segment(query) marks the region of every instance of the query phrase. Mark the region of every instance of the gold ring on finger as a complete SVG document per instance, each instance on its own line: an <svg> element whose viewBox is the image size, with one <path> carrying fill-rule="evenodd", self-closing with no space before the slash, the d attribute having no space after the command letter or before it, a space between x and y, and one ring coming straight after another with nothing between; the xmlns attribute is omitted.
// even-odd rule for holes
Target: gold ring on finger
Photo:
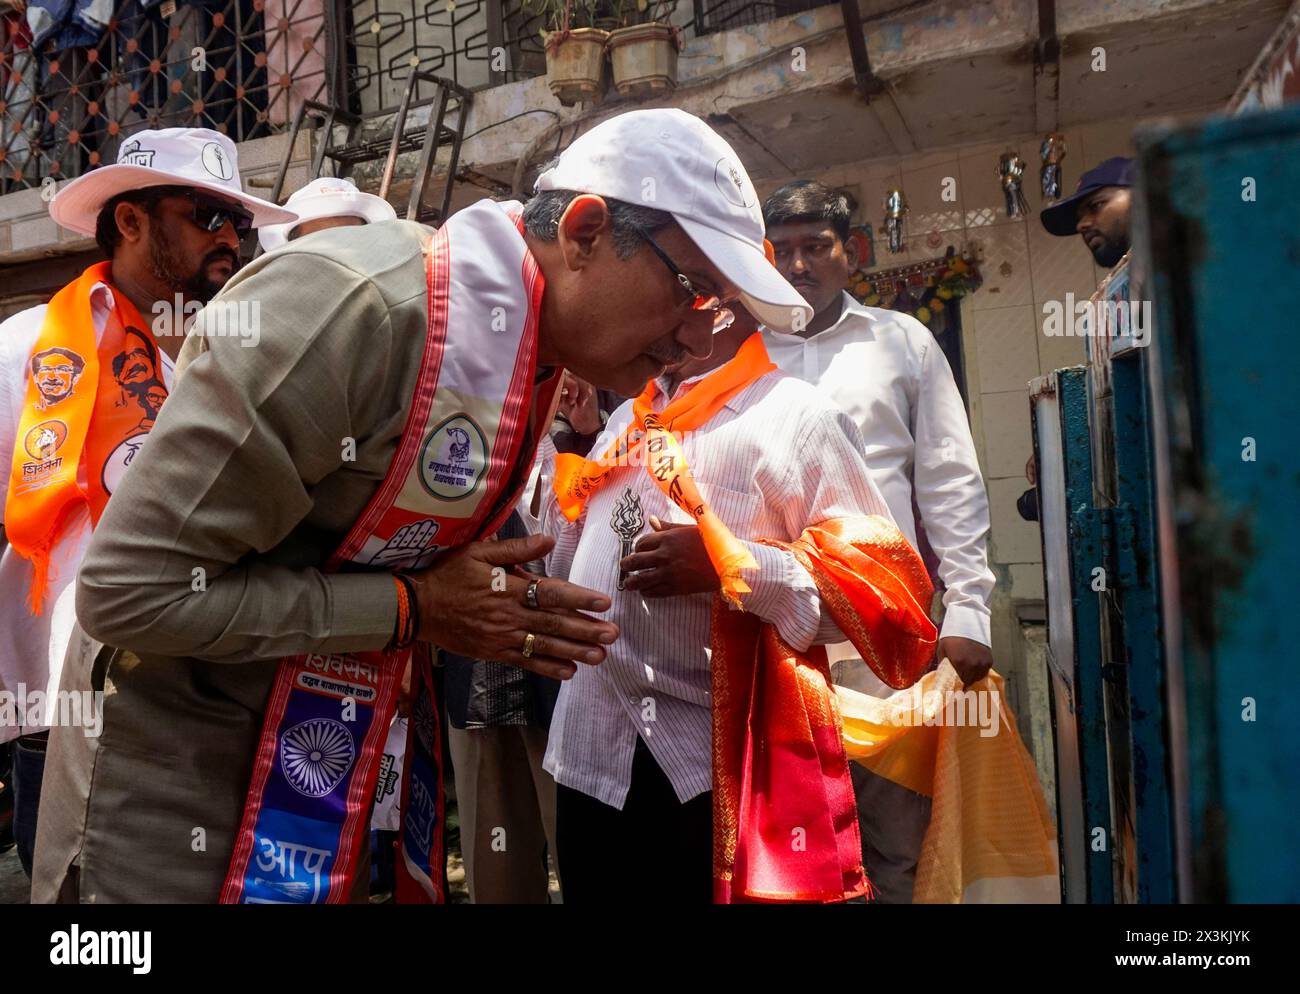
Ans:
<svg viewBox="0 0 1300 994"><path fill-rule="evenodd" d="M532 633L526 633L521 653L526 658L531 657L534 651L536 636Z"/></svg>

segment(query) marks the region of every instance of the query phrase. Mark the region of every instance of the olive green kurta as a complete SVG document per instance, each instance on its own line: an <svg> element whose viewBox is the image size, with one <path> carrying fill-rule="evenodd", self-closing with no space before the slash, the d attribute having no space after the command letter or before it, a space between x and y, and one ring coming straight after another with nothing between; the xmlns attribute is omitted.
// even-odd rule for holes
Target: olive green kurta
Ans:
<svg viewBox="0 0 1300 994"><path fill-rule="evenodd" d="M217 899L234 843L276 659L289 653L378 649L390 639L397 611L392 579L384 574L325 575L318 571L380 485L397 447L426 339L427 297L422 245L430 230L409 221L317 232L253 262L233 278L217 300L257 306L260 337L255 346L234 338L191 336L182 350L177 381L156 425L100 521L78 577L78 614L86 633L131 651L101 650L81 633L74 637L63 679L65 688L105 690L103 732L97 741L65 727L51 735L39 821L32 901L211 902Z"/></svg>

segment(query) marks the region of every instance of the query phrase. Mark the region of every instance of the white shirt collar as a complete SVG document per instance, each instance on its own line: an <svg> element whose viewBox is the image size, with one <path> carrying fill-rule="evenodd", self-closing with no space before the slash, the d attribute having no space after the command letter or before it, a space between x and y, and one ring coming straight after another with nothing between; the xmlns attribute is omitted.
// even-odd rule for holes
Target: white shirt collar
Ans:
<svg viewBox="0 0 1300 994"><path fill-rule="evenodd" d="M774 343L778 346L791 345L801 345L831 334L839 329L848 320L862 319L874 324L882 319L869 307L860 303L846 291L842 291L842 302L841 313L833 324L817 334L806 337L795 334L778 333L764 327L769 344Z"/></svg>
<svg viewBox="0 0 1300 994"><path fill-rule="evenodd" d="M98 281L91 287L90 294L92 304L97 304L108 309L113 309L116 305L115 297L112 289L108 284L103 281Z"/></svg>
<svg viewBox="0 0 1300 994"><path fill-rule="evenodd" d="M867 306L862 304L846 291L842 291L842 306L841 313L834 324L816 335L811 336L805 340L810 341L836 330L843 323L851 317L859 317L875 323L878 319Z"/></svg>

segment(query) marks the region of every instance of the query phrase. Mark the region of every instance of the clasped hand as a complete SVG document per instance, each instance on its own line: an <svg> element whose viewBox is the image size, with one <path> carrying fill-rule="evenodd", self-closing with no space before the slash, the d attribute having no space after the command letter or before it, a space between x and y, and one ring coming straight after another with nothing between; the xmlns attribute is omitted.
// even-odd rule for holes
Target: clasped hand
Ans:
<svg viewBox="0 0 1300 994"><path fill-rule="evenodd" d="M531 577L520 567L547 554L555 542L551 537L536 535L530 537L471 543L459 548L433 567L409 575L415 586L420 625L417 637L447 651L472 658L507 663L556 679L569 679L576 671L576 663L594 665L604 661L607 646L618 638L618 627L584 612L606 612L611 605L609 596L559 579ZM536 610L527 604L527 589L534 580L539 580ZM529 634L533 636L531 655L522 654Z"/></svg>

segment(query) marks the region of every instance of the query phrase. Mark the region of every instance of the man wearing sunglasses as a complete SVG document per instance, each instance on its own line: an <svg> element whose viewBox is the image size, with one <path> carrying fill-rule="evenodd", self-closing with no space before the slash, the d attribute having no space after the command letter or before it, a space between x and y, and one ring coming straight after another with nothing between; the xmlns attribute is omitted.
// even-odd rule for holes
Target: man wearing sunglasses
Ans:
<svg viewBox="0 0 1300 994"><path fill-rule="evenodd" d="M200 314L182 355L184 373L95 536L78 580L78 619L89 634L121 649L110 666L113 687L89 796L81 798L87 826L111 818L121 835L108 847L91 831L52 854L38 900L75 896L100 901L338 901L367 892L357 847L380 774L368 729L388 726L397 695L393 681L413 651L412 738L408 743L400 891L440 898L439 734L424 645L562 678L603 659L618 627L591 615L609 609L604 595L553 578L524 578L515 571L550 548L544 536L488 541L507 519L527 479L565 368L596 386L632 396L673 362L708 354L720 301L737 297L769 326L792 328L812 312L765 258L758 197L729 145L702 121L677 109L618 114L583 133L539 179L530 204L478 202L452 215L437 231L403 220L333 228L291 241L241 269L217 300L227 306L258 302L262 329L257 349L202 332L211 309ZM330 696L339 672L367 694L349 697L353 721ZM68 863L80 847L80 878L69 882ZM324 734L330 753L307 746Z"/></svg>
<svg viewBox="0 0 1300 994"><path fill-rule="evenodd" d="M116 163L92 171L60 188L49 208L55 221L72 232L95 237L105 257L43 304L17 314L0 325L0 490L5 497L0 529L0 586L7 594L0 623L0 686L38 692L54 703L74 620L72 584L92 530L122 472L141 448L169 388L182 337L167 333L181 322L157 322L157 315L209 302L239 267L239 238L255 224L284 220L295 216L241 191L234 145L225 136L201 128L138 132L123 141ZM16 736L16 834L23 866L30 874L49 727L56 719L57 707L24 707L19 725L0 728L0 741ZM75 674L68 674L73 689L91 689ZM84 748L94 744L77 730Z"/></svg>

